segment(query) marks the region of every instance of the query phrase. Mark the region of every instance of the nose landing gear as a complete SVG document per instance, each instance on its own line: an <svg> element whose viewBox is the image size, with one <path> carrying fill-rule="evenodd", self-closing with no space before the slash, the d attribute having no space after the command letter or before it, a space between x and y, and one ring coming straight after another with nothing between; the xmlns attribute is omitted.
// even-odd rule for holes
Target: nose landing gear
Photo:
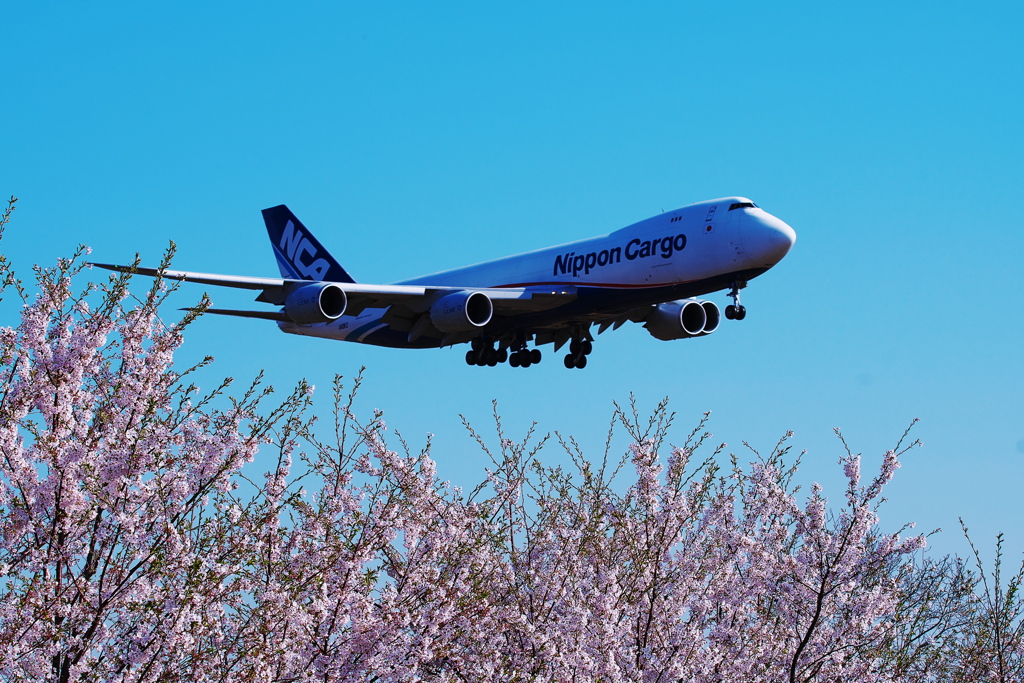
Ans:
<svg viewBox="0 0 1024 683"><path fill-rule="evenodd" d="M727 319L743 320L746 315L746 310L744 306L740 304L740 289L745 288L748 283L744 280L736 280L732 282L730 291L728 295L732 298L734 303L726 306L724 314Z"/></svg>
<svg viewBox="0 0 1024 683"><path fill-rule="evenodd" d="M745 318L746 314L745 306L739 305L728 305L725 309L725 317L728 319L732 319L741 320Z"/></svg>

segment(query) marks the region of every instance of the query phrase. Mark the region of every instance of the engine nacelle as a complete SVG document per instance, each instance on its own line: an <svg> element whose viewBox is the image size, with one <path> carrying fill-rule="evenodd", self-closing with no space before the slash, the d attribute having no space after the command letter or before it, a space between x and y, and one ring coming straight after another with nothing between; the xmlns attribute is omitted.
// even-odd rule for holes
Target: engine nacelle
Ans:
<svg viewBox="0 0 1024 683"><path fill-rule="evenodd" d="M712 302L687 299L660 304L647 317L644 326L653 337L666 341L707 335L715 331L719 325L721 316L718 307Z"/></svg>
<svg viewBox="0 0 1024 683"><path fill-rule="evenodd" d="M493 313L493 305L489 297L481 292L460 291L449 294L436 301L430 308L430 321L439 330L446 333L468 331L484 326L491 320Z"/></svg>
<svg viewBox="0 0 1024 683"><path fill-rule="evenodd" d="M701 306L705 309L706 319L703 331L697 336L702 336L710 334L716 331L720 324L721 318L721 313L719 308L714 302L708 301L700 301Z"/></svg>
<svg viewBox="0 0 1024 683"><path fill-rule="evenodd" d="M300 287L288 294L284 306L285 314L297 324L304 324L326 323L338 318L344 313L347 306L347 295L341 287L332 283L316 283Z"/></svg>

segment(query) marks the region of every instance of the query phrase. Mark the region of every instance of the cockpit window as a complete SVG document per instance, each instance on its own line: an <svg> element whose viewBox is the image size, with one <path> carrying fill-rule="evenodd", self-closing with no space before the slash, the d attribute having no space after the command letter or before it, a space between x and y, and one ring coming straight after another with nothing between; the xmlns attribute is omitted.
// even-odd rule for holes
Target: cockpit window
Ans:
<svg viewBox="0 0 1024 683"><path fill-rule="evenodd" d="M729 212L736 209L753 208L759 208L752 202L742 202L738 203L733 203L729 208Z"/></svg>

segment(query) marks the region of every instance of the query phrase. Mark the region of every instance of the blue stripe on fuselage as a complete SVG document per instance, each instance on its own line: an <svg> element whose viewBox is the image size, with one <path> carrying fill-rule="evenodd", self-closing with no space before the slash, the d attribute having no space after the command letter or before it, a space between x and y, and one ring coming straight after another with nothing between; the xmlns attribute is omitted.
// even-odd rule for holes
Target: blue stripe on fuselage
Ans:
<svg viewBox="0 0 1024 683"><path fill-rule="evenodd" d="M374 327L382 324L379 317L377 317L370 321L349 332L345 336L345 340L350 341L361 341L359 338Z"/></svg>

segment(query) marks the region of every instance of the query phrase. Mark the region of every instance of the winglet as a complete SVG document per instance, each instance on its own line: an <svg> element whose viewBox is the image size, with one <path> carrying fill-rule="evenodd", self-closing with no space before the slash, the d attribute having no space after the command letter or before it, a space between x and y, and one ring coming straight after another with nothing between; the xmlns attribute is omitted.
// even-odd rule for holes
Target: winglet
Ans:
<svg viewBox="0 0 1024 683"><path fill-rule="evenodd" d="M355 282L345 269L338 263L289 209L283 204L262 211L269 236L281 274L285 278L291 279L349 283Z"/></svg>

